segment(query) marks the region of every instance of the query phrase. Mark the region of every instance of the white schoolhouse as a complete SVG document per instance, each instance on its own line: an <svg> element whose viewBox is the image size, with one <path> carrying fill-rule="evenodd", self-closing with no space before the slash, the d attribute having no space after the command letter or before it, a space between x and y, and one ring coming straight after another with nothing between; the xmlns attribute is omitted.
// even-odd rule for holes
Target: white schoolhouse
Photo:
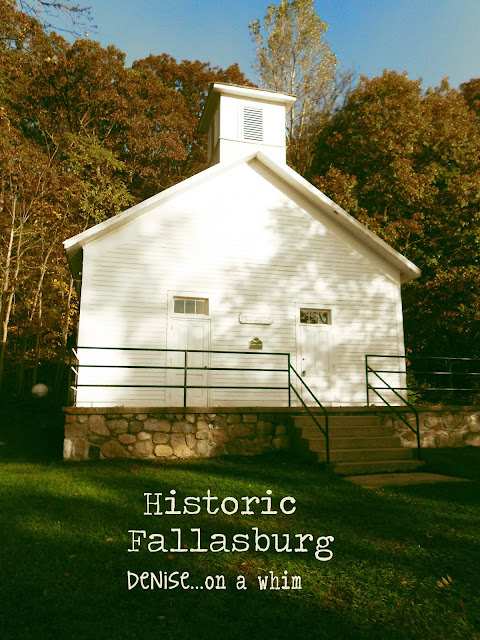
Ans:
<svg viewBox="0 0 480 640"><path fill-rule="evenodd" d="M310 405L310 398L297 373L324 405L366 405L365 354L404 355L401 284L421 275L417 268L286 165L285 119L295 100L294 96L216 82L211 88L199 129L208 135L209 168L63 243L73 275L81 283L76 404L80 406L180 406L199 407L258 406L281 407L289 404L288 379ZM292 389L290 403L299 404Z"/></svg>

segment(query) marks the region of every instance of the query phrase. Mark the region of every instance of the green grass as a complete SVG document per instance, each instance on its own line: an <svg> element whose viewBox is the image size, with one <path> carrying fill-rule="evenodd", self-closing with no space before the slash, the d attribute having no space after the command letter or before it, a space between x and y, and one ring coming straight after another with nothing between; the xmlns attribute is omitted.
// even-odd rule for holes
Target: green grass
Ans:
<svg viewBox="0 0 480 640"><path fill-rule="evenodd" d="M472 478L472 483L431 485L372 490L358 488L316 466L300 464L282 456L189 461L158 464L129 461L62 464L59 457L59 423L54 420L43 428L6 422L0 432L0 568L0 638L86 638L251 639L262 638L419 639L480 639L480 513L479 509L480 451L469 449L428 452L428 470ZM188 534L190 527L199 527L207 539L214 533L224 533L230 541L234 533L248 533L256 525L263 533L308 533L334 536L332 561L319 563L312 553L172 553L126 552L130 544L129 528L168 534L176 526ZM264 496L269 488L275 498L294 495L298 506L294 515L261 516L214 515L144 516L144 492L167 492L175 488L179 497L205 495L209 488L216 497ZM227 590L127 590L126 571L189 571L191 583L200 584L207 575L225 575ZM302 591L259 590L257 577L271 571L302 576ZM246 576L247 590L237 591L234 582L239 575ZM26 452L23 447L26 441L34 444Z"/></svg>

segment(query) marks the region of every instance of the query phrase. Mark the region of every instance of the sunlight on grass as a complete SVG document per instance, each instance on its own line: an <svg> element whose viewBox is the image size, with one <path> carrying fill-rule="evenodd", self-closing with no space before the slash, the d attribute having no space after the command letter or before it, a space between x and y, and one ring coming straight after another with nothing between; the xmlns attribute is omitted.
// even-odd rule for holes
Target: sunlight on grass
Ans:
<svg viewBox="0 0 480 640"><path fill-rule="evenodd" d="M205 460L155 464L125 461L66 464L7 462L0 464L0 516L2 521L0 557L3 579L1 586L0 637L139 638L162 635L171 638L335 638L456 640L472 638L479 623L480 514L478 507L478 483L363 490L315 466L303 466L280 456ZM296 498L296 513L271 515L211 514L146 516L144 492L168 494L174 488L179 506L187 496L205 496L209 488L216 497L266 496L269 489L275 505L285 495ZM207 545L215 534L224 534L229 550L235 534L251 535L254 527L267 536L311 533L313 537L333 535L333 558L328 562L317 561L311 541L305 553L264 551L194 553L195 534L190 529L199 529ZM226 590L189 589L149 590L127 587L127 572L189 572L191 584L202 587L206 576L224 575ZM172 530L181 529L185 552L149 552L143 543L138 553L127 551L132 542L131 529L172 538ZM259 579L300 576L302 589L259 589ZM480 463L479 451L467 457L472 467ZM237 576L244 576L246 589L236 590Z"/></svg>

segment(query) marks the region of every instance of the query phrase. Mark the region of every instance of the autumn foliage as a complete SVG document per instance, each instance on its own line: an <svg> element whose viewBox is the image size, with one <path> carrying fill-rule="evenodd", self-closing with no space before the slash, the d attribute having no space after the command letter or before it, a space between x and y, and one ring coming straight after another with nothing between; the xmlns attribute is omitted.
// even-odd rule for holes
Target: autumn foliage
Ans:
<svg viewBox="0 0 480 640"><path fill-rule="evenodd" d="M342 108L321 132L310 177L313 183L363 223L422 269L422 277L404 286L403 294L406 346L410 353L420 354L477 357L480 340L480 133L478 118L478 79L462 85L461 92L451 88L445 79L438 88L423 92L419 81L409 80L407 75L385 70L381 76L372 78L363 77Z"/></svg>
<svg viewBox="0 0 480 640"><path fill-rule="evenodd" d="M180 63L166 54L136 61L131 68L125 66L125 54L112 46L103 48L97 42L81 39L71 43L53 32L47 34L39 22L14 8L9 0L0 0L0 74L2 91L0 97L1 216L0 221L0 380L11 391L21 393L38 379L43 364L42 376L51 386L60 387L68 339L75 341L76 299L62 247L63 240L206 168L205 138L196 131L199 116L211 82L216 81L250 84L236 64L223 70L198 61Z"/></svg>
<svg viewBox="0 0 480 640"><path fill-rule="evenodd" d="M23 393L39 378L60 390L68 346L75 343L77 300L62 248L63 240L206 168L206 140L196 129L211 81L250 84L236 64L224 70L199 61L178 61L166 54L148 57L125 67L125 54L113 46L103 47L87 38L70 43L54 32L47 34L41 23L14 8L10 0L0 0L0 385L10 393ZM403 294L407 352L456 356L479 356L480 325L480 78L469 81L456 90L445 81L437 88L423 91L420 82L387 70L380 77L362 78L342 103L311 117L301 136L291 136L289 157L309 157L296 168L342 207L420 267L423 277L404 286Z"/></svg>

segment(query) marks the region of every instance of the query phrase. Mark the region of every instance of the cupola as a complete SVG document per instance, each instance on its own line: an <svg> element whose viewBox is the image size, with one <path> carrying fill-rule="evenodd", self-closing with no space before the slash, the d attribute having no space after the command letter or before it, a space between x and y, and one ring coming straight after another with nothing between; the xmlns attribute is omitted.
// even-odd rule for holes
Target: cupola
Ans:
<svg viewBox="0 0 480 640"><path fill-rule="evenodd" d="M276 162L286 164L286 141L285 120L296 99L291 95L256 88L220 83L213 83L210 88L205 107L199 125L199 131L208 135L208 165L229 162L259 149Z"/></svg>

